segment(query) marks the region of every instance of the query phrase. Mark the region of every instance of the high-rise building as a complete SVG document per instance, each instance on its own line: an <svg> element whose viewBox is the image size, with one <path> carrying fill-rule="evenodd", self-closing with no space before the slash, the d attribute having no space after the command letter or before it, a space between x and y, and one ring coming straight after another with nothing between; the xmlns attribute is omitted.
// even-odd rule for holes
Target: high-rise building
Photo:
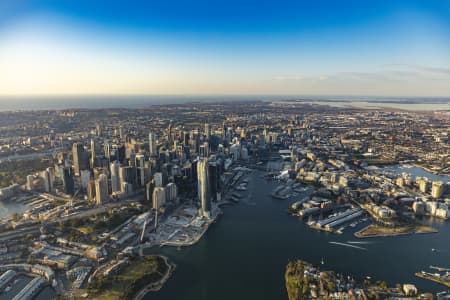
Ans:
<svg viewBox="0 0 450 300"><path fill-rule="evenodd" d="M96 198L96 189L95 182L94 180L90 180L88 184L87 191L87 196L89 201L91 202L95 202Z"/></svg>
<svg viewBox="0 0 450 300"><path fill-rule="evenodd" d="M62 174L63 192L69 195L73 195L74 193L74 178L73 180L74 173L72 168L70 167L66 167L61 171L63 172Z"/></svg>
<svg viewBox="0 0 450 300"><path fill-rule="evenodd" d="M28 175L27 177L27 181L26 186L27 190L32 191L34 189L34 185L33 180L34 182L34 176L32 175Z"/></svg>
<svg viewBox="0 0 450 300"><path fill-rule="evenodd" d="M209 190L211 199L216 201L220 200L220 178L219 169L219 165L214 161L215 162L210 162L208 168L209 186Z"/></svg>
<svg viewBox="0 0 450 300"><path fill-rule="evenodd" d="M91 138L90 145L90 150L91 154L90 161L91 168L94 168L96 166L95 163L95 157L96 159L95 150L95 141L92 139Z"/></svg>
<svg viewBox="0 0 450 300"><path fill-rule="evenodd" d="M120 191L121 189L119 173L120 165L118 161L115 161L110 164L111 182L111 187L112 193L115 193Z"/></svg>
<svg viewBox="0 0 450 300"><path fill-rule="evenodd" d="M96 199L96 203L99 205L105 203L108 199L108 179L106 175L104 174L100 174L98 178L95 182Z"/></svg>
<svg viewBox="0 0 450 300"><path fill-rule="evenodd" d="M155 156L157 155L156 142L155 134L152 132L150 132L149 135L149 152L151 156Z"/></svg>
<svg viewBox="0 0 450 300"><path fill-rule="evenodd" d="M80 170L84 170L88 169L89 159L88 161L88 156L84 149L83 145L80 143L74 143L72 147L73 156L74 174L76 176L80 176Z"/></svg>
<svg viewBox="0 0 450 300"><path fill-rule="evenodd" d="M205 135L207 140L209 139L210 135L210 127L209 123L205 123Z"/></svg>
<svg viewBox="0 0 450 300"><path fill-rule="evenodd" d="M208 142L204 142L201 146L200 144L199 151L200 158L201 157L208 157L209 155L209 147Z"/></svg>
<svg viewBox="0 0 450 300"><path fill-rule="evenodd" d="M157 210L165 204L166 200L166 193L165 188L161 187L155 187L153 191L153 209Z"/></svg>
<svg viewBox="0 0 450 300"><path fill-rule="evenodd" d="M145 185L145 159L144 155L140 154L137 154L135 158L136 162L137 172L137 182L140 187L144 187Z"/></svg>
<svg viewBox="0 0 450 300"><path fill-rule="evenodd" d="M154 191L155 186L153 181L148 181L146 185L146 197L147 201L152 201L153 189Z"/></svg>
<svg viewBox="0 0 450 300"><path fill-rule="evenodd" d="M155 186L158 187L162 187L163 185L163 174L160 172L158 172L154 174L154 178Z"/></svg>
<svg viewBox="0 0 450 300"><path fill-rule="evenodd" d="M419 180L419 189L422 193L426 193L427 192L428 182L425 178L423 178Z"/></svg>
<svg viewBox="0 0 450 300"><path fill-rule="evenodd" d="M178 191L177 187L175 183L172 182L168 184L167 185L165 189L166 191L166 200L169 201L176 201L178 197Z"/></svg>
<svg viewBox="0 0 450 300"><path fill-rule="evenodd" d="M124 186L123 183L126 182L134 186L136 185L136 169L137 168L128 166L129 167L120 167L119 170L119 175L120 181L121 191L124 192L123 187Z"/></svg>
<svg viewBox="0 0 450 300"><path fill-rule="evenodd" d="M441 197L443 193L443 189L444 185L442 181L434 181L432 184L432 188L431 193L432 197L436 199Z"/></svg>
<svg viewBox="0 0 450 300"><path fill-rule="evenodd" d="M51 192L52 186L50 175L51 174L47 171L49 170L45 170L40 173L40 174L42 185L42 187L43 191L48 192L46 193Z"/></svg>
<svg viewBox="0 0 450 300"><path fill-rule="evenodd" d="M104 144L104 156L108 159L110 159L111 155L110 146L109 141L105 139Z"/></svg>
<svg viewBox="0 0 450 300"><path fill-rule="evenodd" d="M88 186L88 183L91 179L91 172L88 170L81 170L80 173L80 180L81 186L84 191L86 191Z"/></svg>
<svg viewBox="0 0 450 300"><path fill-rule="evenodd" d="M209 218L211 213L211 202L209 190L209 183L208 168L209 162L208 164L208 159L204 158L197 161L197 168L198 190L198 196L200 201L201 207L201 215Z"/></svg>

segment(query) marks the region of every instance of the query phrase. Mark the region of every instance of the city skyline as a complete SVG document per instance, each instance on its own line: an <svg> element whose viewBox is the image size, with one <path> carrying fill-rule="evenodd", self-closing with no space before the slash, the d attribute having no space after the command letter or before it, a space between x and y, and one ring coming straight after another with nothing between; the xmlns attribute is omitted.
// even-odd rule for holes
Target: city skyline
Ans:
<svg viewBox="0 0 450 300"><path fill-rule="evenodd" d="M137 1L123 6L120 2L97 2L43 1L37 2L5 1L0 6L0 96L87 95L328 95L415 96L450 97L450 20L450 4L445 1L348 2L344 4L322 1L313 3L289 1L283 3L267 2L197 2L146 3Z"/></svg>

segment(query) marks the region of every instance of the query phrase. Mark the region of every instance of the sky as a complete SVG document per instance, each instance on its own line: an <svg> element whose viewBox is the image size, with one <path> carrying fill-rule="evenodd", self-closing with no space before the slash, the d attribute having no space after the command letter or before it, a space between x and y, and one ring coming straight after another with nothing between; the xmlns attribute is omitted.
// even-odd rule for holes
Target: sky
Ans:
<svg viewBox="0 0 450 300"><path fill-rule="evenodd" d="M146 1L84 0L0 0L0 95L176 95L336 95L450 97L450 0L370 0L328 1L324 0L296 1L213 0L201 1L177 0Z"/></svg>

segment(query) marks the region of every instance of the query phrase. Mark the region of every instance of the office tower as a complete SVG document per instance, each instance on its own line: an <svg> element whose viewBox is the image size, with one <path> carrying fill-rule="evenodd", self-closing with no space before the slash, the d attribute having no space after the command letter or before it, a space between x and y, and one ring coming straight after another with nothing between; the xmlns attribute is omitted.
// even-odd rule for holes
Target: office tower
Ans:
<svg viewBox="0 0 450 300"><path fill-rule="evenodd" d="M108 159L110 159L111 156L110 145L108 140L105 140L104 143L104 156Z"/></svg>
<svg viewBox="0 0 450 300"><path fill-rule="evenodd" d="M432 188L431 193L432 197L436 199L441 197L443 193L443 189L444 185L442 181L434 181L432 184Z"/></svg>
<svg viewBox="0 0 450 300"><path fill-rule="evenodd" d="M169 201L176 201L178 196L178 191L177 187L175 183L172 182L168 184L167 185L165 189L166 191L166 200Z"/></svg>
<svg viewBox="0 0 450 300"><path fill-rule="evenodd" d="M163 185L163 176L162 172L158 172L154 174L154 178L155 186L158 187L162 187Z"/></svg>
<svg viewBox="0 0 450 300"><path fill-rule="evenodd" d="M74 173L72 168L70 167L66 167L61 171L63 172L62 176L63 188L63 192L69 195L73 195L74 193L74 178L73 180Z"/></svg>
<svg viewBox="0 0 450 300"><path fill-rule="evenodd" d="M32 175L27 175L27 180L26 187L28 191L32 191L34 189L34 185L33 180L34 182L34 176Z"/></svg>
<svg viewBox="0 0 450 300"><path fill-rule="evenodd" d="M41 183L42 181L42 187L43 191L47 192L47 193L52 191L52 183L50 174L48 170L45 170L40 173Z"/></svg>
<svg viewBox="0 0 450 300"><path fill-rule="evenodd" d="M198 195L201 205L201 215L208 218L210 217L211 205L209 190L209 186L208 165L208 159L204 158L197 161L197 168L198 190Z"/></svg>
<svg viewBox="0 0 450 300"><path fill-rule="evenodd" d="M209 188L210 198L216 201L220 200L220 195L219 174L219 167L217 163L218 162L210 162L208 166L208 170Z"/></svg>
<svg viewBox="0 0 450 300"><path fill-rule="evenodd" d="M209 156L209 147L207 142L205 142L200 146L199 151L199 153L200 157L204 157L205 158Z"/></svg>
<svg viewBox="0 0 450 300"><path fill-rule="evenodd" d="M112 193L115 193L120 191L121 190L119 173L120 165L117 161L115 161L110 164L111 181L111 185Z"/></svg>
<svg viewBox="0 0 450 300"><path fill-rule="evenodd" d="M121 125L119 128L119 138L122 139L123 137L123 128Z"/></svg>
<svg viewBox="0 0 450 300"><path fill-rule="evenodd" d="M205 123L205 132L206 140L208 140L210 136L210 127L209 123Z"/></svg>
<svg viewBox="0 0 450 300"><path fill-rule="evenodd" d="M152 165L150 161L145 161L144 168L145 168L144 172L144 176L145 182L147 182L151 179L152 171Z"/></svg>
<svg viewBox="0 0 450 300"><path fill-rule="evenodd" d="M90 202L94 202L96 199L96 189L95 182L94 180L90 180L88 183L87 191L87 195L88 199Z"/></svg>
<svg viewBox="0 0 450 300"><path fill-rule="evenodd" d="M157 210L165 204L166 200L166 193L165 188L161 187L155 187L153 191L153 198L152 196L153 203L152 205L153 209Z"/></svg>
<svg viewBox="0 0 450 300"><path fill-rule="evenodd" d="M82 169L86 169L84 163L84 148L82 144L80 143L74 143L72 147L73 157L74 172L75 176L79 176L80 174L80 170Z"/></svg>
<svg viewBox="0 0 450 300"><path fill-rule="evenodd" d="M135 162L137 170L137 182L140 187L144 187L145 185L145 159L144 155L140 154L137 154L135 158Z"/></svg>
<svg viewBox="0 0 450 300"><path fill-rule="evenodd" d="M155 136L153 132L150 132L149 135L149 152L151 156L156 156L157 154L156 144L156 140Z"/></svg>
<svg viewBox="0 0 450 300"><path fill-rule="evenodd" d="M96 202L99 205L105 203L108 199L108 180L106 175L104 174L100 174L98 178L95 182Z"/></svg>
<svg viewBox="0 0 450 300"><path fill-rule="evenodd" d="M154 191L155 185L153 181L148 181L146 185L146 197L147 201L152 201L153 189Z"/></svg>
<svg viewBox="0 0 450 300"><path fill-rule="evenodd" d="M121 190L123 191L122 193L126 196L128 196L132 194L133 192L133 188L132 184L131 184L127 182L123 182L122 187L121 185Z"/></svg>
<svg viewBox="0 0 450 300"><path fill-rule="evenodd" d="M117 159L120 163L124 163L125 159L125 155L126 149L125 145L121 144L123 145L118 146L117 149Z"/></svg>
<svg viewBox="0 0 450 300"><path fill-rule="evenodd" d="M121 191L124 192L123 188L124 186L124 182L128 183L134 186L136 185L136 168L132 167L120 167L119 170L119 175L120 181Z"/></svg>
<svg viewBox="0 0 450 300"><path fill-rule="evenodd" d="M130 153L129 154L129 163L128 165L132 167L136 167L136 155L134 151L134 149L131 149Z"/></svg>
<svg viewBox="0 0 450 300"><path fill-rule="evenodd" d="M225 140L226 140L227 131L227 127L225 122L224 121L222 128L222 139Z"/></svg>
<svg viewBox="0 0 450 300"><path fill-rule="evenodd" d="M95 157L96 159L95 150L95 141L92 139L91 138L90 145L90 150L91 154L90 161L91 168L94 168L96 166L95 163Z"/></svg>
<svg viewBox="0 0 450 300"><path fill-rule="evenodd" d="M183 134L183 145L185 146L189 146L189 141L190 133L186 131L184 131Z"/></svg>
<svg viewBox="0 0 450 300"><path fill-rule="evenodd" d="M423 179L419 179L419 189L422 193L426 193L428 185L428 181L426 179L422 178Z"/></svg>
<svg viewBox="0 0 450 300"><path fill-rule="evenodd" d="M88 183L91 179L91 172L88 170L81 170L80 173L80 180L82 189L85 191L87 190Z"/></svg>
<svg viewBox="0 0 450 300"><path fill-rule="evenodd" d="M96 125L96 134L97 136L101 136L102 134L102 128L100 124L98 122Z"/></svg>

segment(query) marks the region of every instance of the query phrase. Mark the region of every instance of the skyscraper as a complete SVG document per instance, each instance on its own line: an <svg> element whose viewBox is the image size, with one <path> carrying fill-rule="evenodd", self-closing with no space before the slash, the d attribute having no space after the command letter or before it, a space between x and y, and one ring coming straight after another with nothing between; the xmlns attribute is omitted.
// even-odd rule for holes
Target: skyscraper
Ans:
<svg viewBox="0 0 450 300"><path fill-rule="evenodd" d="M73 195L74 193L74 186L73 171L71 167L65 167L62 171L62 178L63 188L63 192L69 195Z"/></svg>
<svg viewBox="0 0 450 300"><path fill-rule="evenodd" d="M209 218L211 213L211 202L209 190L208 162L208 158L201 158L197 163L197 167L198 189L198 195L201 205L201 215L205 217Z"/></svg>
<svg viewBox="0 0 450 300"><path fill-rule="evenodd" d="M153 191L153 204L152 202L153 209L157 210L162 206L165 204L166 198L166 193L165 188L161 187L155 187Z"/></svg>
<svg viewBox="0 0 450 300"><path fill-rule="evenodd" d="M105 203L108 199L108 180L106 175L104 174L100 174L98 178L95 182L96 200L97 205Z"/></svg>
<svg viewBox="0 0 450 300"><path fill-rule="evenodd" d="M111 181L111 185L112 193L119 192L121 189L119 173L120 164L116 161L115 161L110 164Z"/></svg>
<svg viewBox="0 0 450 300"><path fill-rule="evenodd" d="M92 139L91 138L90 145L90 150L91 154L90 161L91 168L94 168L95 166L95 156L96 158L95 151L95 141Z"/></svg>
<svg viewBox="0 0 450 300"><path fill-rule="evenodd" d="M205 134L207 142L210 136L210 127L209 123L205 123Z"/></svg>
<svg viewBox="0 0 450 300"><path fill-rule="evenodd" d="M153 132L150 132L149 135L149 152L151 156L157 155L156 142L155 136Z"/></svg>
<svg viewBox="0 0 450 300"><path fill-rule="evenodd" d="M73 157L74 172L75 176L80 176L80 170L83 170L88 169L88 157L87 153L85 153L83 145L80 143L74 143L72 147Z"/></svg>
<svg viewBox="0 0 450 300"><path fill-rule="evenodd" d="M135 158L137 170L137 182L139 186L144 187L145 185L145 159L144 155L140 154L137 154Z"/></svg>
<svg viewBox="0 0 450 300"><path fill-rule="evenodd" d="M432 197L436 199L441 197L443 193L443 189L444 185L442 181L434 181L432 184L432 188L431 193Z"/></svg>
<svg viewBox="0 0 450 300"><path fill-rule="evenodd" d="M48 193L49 192L51 192L51 185L52 187L50 176L50 172L49 174L48 170L45 170L41 172L40 176L43 184L42 186L44 191Z"/></svg>

